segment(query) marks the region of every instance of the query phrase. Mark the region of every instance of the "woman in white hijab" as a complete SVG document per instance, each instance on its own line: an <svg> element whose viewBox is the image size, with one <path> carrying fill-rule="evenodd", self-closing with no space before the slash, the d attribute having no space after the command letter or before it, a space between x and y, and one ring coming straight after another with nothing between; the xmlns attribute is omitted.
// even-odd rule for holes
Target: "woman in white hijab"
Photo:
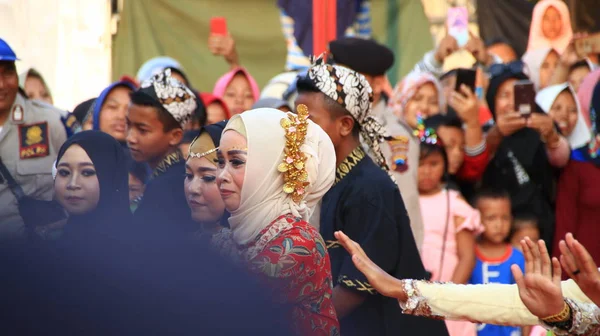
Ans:
<svg viewBox="0 0 600 336"><path fill-rule="evenodd" d="M233 238L249 268L262 276L277 292L282 300L294 306L292 319L298 335L339 335L339 325L331 298L332 292L330 262L325 243L316 229L307 222L318 202L333 184L335 177L335 151L331 140L320 127L309 120L306 106L300 105L296 115L266 108L247 111L231 118L223 132L218 152L218 169L217 182L226 208L231 214L229 221Z"/></svg>
<svg viewBox="0 0 600 336"><path fill-rule="evenodd" d="M536 96L535 100L539 107L552 118L559 128L561 133L566 137L570 145L571 149L577 149L587 144L591 139L591 132L584 119L576 92L571 85L567 83L552 85L540 91Z"/></svg>
<svg viewBox="0 0 600 336"><path fill-rule="evenodd" d="M526 73L530 79L534 84L536 92L542 89L549 85L553 74L558 65L560 56L557 51L549 47L544 47L542 48L528 51L523 55L522 60L526 65L527 70Z"/></svg>

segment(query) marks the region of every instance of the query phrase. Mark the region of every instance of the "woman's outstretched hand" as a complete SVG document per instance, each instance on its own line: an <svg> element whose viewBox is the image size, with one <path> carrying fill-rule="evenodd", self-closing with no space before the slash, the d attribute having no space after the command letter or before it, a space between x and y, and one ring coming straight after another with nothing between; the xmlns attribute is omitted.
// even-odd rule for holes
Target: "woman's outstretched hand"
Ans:
<svg viewBox="0 0 600 336"><path fill-rule="evenodd" d="M586 248L575 239L570 232L565 236L565 240L561 240L559 244L559 248L561 252L560 260L564 270L577 284L584 293L591 300L597 305L600 305L600 272Z"/></svg>
<svg viewBox="0 0 600 336"><path fill-rule="evenodd" d="M545 243L541 240L534 244L527 236L521 243L525 260L525 276L518 265L512 265L511 269L519 290L519 294L522 301L531 313L541 319L560 313L564 306L564 300L561 288L561 270L559 261L554 257L551 262Z"/></svg>
<svg viewBox="0 0 600 336"><path fill-rule="evenodd" d="M380 294L397 299L404 302L408 299L402 288L400 280L393 277L379 267L372 261L368 257L358 243L352 240L341 231L334 232L334 234L339 243L343 246L352 257L352 260L357 269L365 275L371 286L377 290Z"/></svg>

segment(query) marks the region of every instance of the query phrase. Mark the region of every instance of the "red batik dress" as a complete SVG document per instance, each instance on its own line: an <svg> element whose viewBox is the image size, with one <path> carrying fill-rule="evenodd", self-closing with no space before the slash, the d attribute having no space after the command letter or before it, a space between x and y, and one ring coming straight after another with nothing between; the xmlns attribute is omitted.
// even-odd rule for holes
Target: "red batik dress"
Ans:
<svg viewBox="0 0 600 336"><path fill-rule="evenodd" d="M332 279L330 261L323 239L315 228L303 220L288 214L279 217L260 232L256 240L246 245L240 247L242 259L247 261L252 270L266 276L265 280L285 296L280 299L293 305L293 317L294 327L298 335L339 335L339 325L332 300Z"/></svg>

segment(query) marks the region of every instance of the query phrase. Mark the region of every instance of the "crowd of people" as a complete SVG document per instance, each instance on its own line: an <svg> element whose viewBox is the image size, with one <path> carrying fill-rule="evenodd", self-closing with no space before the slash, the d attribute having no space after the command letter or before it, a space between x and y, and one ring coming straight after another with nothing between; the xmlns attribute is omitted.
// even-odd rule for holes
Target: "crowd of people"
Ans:
<svg viewBox="0 0 600 336"><path fill-rule="evenodd" d="M0 38L0 259L3 271L0 282L9 294L1 301L3 326L24 333L173 333L339 335L545 335L547 328L556 334L592 335L599 331L600 276L593 260L600 260L600 244L595 235L600 210L595 195L599 181L600 77L598 54L578 55L574 42L568 7L560 0L541 0L534 9L527 52L519 59L508 41L484 41L473 34L463 48L448 34L394 87L385 76L394 63L394 52L372 39L345 36L331 42L325 55L299 56L302 47L290 42L286 72L274 77L262 90L244 66L231 35L211 35L207 43L212 53L223 58L231 66L208 93L196 90L179 62L165 55L148 60L134 77L125 75L93 98L80 103L70 114L53 106L51 90L35 68L17 75L17 54ZM475 86L460 84L465 68L443 71L444 59L460 50L467 50L476 62L465 67L476 74ZM534 88L532 113L523 114L515 103L516 85L526 83ZM560 282L561 265L571 280Z"/></svg>

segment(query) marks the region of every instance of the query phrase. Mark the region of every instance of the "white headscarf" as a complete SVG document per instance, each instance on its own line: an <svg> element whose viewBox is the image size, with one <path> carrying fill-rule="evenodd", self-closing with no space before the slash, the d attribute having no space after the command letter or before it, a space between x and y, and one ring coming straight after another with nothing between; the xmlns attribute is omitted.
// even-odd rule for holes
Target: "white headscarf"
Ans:
<svg viewBox="0 0 600 336"><path fill-rule="evenodd" d="M566 137L572 149L577 149L587 144L591 139L591 132L584 119L578 98L574 90L571 85L567 83L552 85L540 91L535 98L536 102L544 112L549 113L551 108L559 94L568 89L572 95L577 107L577 122L572 132Z"/></svg>
<svg viewBox="0 0 600 336"><path fill-rule="evenodd" d="M290 195L283 191L284 182L282 173L278 172L278 165L283 162L285 143L286 145L285 131L280 123L286 114L276 109L262 108L249 111L233 116L228 123L223 132L234 130L246 135L248 152L244 182L241 192L240 206L237 210L230 212L229 223L233 233L233 237L237 244L247 244L257 237L260 232L279 216L289 213L308 221L319 201L333 184L335 179L336 159L334 147L328 135L317 125L309 120L305 143L301 146L300 150L307 155L306 167L309 185L306 189L304 198L299 204L294 202ZM242 124L245 129L239 130Z"/></svg>
<svg viewBox="0 0 600 336"><path fill-rule="evenodd" d="M543 48L528 51L523 55L522 60L526 67L525 72L534 84L536 92L540 89L541 84L540 75L541 67L544 61L553 49L549 47L541 47Z"/></svg>

